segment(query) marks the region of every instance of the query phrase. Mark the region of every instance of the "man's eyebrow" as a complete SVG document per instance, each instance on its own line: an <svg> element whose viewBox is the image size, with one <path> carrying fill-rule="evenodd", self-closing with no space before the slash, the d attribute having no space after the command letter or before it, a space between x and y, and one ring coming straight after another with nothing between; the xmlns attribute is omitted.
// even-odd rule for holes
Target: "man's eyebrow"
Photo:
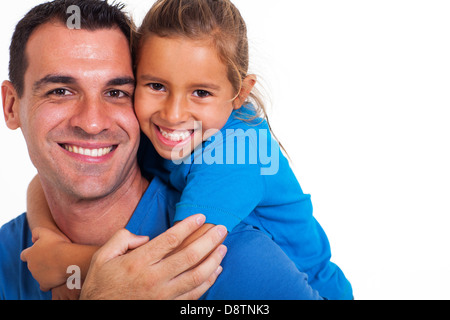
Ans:
<svg viewBox="0 0 450 320"><path fill-rule="evenodd" d="M107 82L107 86L120 86L127 85L131 84L131 85L135 86L135 79L131 77L118 77L120 78L115 78Z"/></svg>
<svg viewBox="0 0 450 320"><path fill-rule="evenodd" d="M72 84L76 83L76 82L75 78L69 76L59 75L52 75L50 74L35 82L33 86L33 91L37 91L38 90L43 86L47 84Z"/></svg>
<svg viewBox="0 0 450 320"><path fill-rule="evenodd" d="M76 79L70 76L59 75L55 75L49 74L34 83L33 87L33 91L37 91L45 85L50 84L74 84L77 82ZM120 86L129 84L134 86L135 82L134 78L130 77L119 77L110 80L107 82L107 86Z"/></svg>

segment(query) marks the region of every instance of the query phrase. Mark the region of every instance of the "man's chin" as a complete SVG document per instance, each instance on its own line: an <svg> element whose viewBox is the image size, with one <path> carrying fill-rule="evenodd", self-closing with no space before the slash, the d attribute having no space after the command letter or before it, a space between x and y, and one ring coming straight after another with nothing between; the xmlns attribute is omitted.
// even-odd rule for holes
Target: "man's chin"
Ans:
<svg viewBox="0 0 450 320"><path fill-rule="evenodd" d="M116 188L113 184L104 182L98 181L98 179L94 179L95 181L84 180L83 182L75 182L72 184L66 185L65 189L68 191L64 192L75 201L81 201L85 202L94 201L104 198L113 193Z"/></svg>

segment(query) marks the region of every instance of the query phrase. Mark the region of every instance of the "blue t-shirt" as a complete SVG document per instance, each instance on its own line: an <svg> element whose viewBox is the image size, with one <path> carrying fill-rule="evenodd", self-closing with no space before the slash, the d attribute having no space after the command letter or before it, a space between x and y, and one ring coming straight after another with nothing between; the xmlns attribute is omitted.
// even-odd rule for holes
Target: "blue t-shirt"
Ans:
<svg viewBox="0 0 450 320"><path fill-rule="evenodd" d="M142 135L140 150L138 156L139 163L144 173L158 176L182 193L180 201L176 205L175 221L180 221L198 212L207 216L207 223L226 226L228 230L232 230L242 222L262 231L280 246L296 265L299 270L308 274L310 285L328 299L352 299L352 287L339 267L330 261L331 251L327 236L313 215L313 209L310 195L304 194L291 168L278 143L272 136L267 121L257 117L252 106L248 105L234 111L223 128L200 146L188 157L176 162L160 157L146 136Z"/></svg>
<svg viewBox="0 0 450 320"><path fill-rule="evenodd" d="M241 222L228 236L224 243L228 248L228 252L222 263L223 271L214 285L202 298L206 300L225 300L248 299L274 300L284 299L288 300L305 299L321 299L318 293L309 286L306 274L300 272L282 250L267 235L253 227ZM25 263L20 260L20 252L32 245L31 233L24 213L17 218L6 224L0 230L0 298L12 300L23 299L32 300L51 299L51 293L40 291L38 282L34 280ZM155 178L150 185L129 222L127 228L130 232L140 235L148 235L153 238L165 231L172 225L175 205L179 200L179 193L171 189L159 179Z"/></svg>

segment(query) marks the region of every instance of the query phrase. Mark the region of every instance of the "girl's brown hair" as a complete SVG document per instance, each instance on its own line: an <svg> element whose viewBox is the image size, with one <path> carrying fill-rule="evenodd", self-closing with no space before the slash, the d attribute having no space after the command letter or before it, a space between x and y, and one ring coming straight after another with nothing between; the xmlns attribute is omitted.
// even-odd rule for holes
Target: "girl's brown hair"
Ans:
<svg viewBox="0 0 450 320"><path fill-rule="evenodd" d="M248 74L249 64L249 49L246 24L239 11L229 0L157 0L145 17L141 26L137 31L134 41L134 52L138 55L139 49L149 34L154 34L161 37L177 37L181 36L196 40L210 39L215 47L221 60L228 67L228 77L236 93L236 98L240 93L244 80ZM254 118L244 120L252 120L256 118L268 119L265 108L259 93L254 89L249 95L246 103L253 105L256 113Z"/></svg>

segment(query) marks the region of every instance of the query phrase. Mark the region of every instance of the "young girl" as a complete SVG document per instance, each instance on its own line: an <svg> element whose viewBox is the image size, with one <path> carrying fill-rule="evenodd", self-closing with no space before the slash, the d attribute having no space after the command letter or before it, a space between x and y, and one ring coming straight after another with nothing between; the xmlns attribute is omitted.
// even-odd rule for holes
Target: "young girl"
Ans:
<svg viewBox="0 0 450 320"><path fill-rule="evenodd" d="M228 0L158 0L147 14L134 40L136 56L136 79L135 108L143 133L138 159L144 174L158 176L180 191L181 199L177 205L174 223L196 213L203 213L207 218L207 224L191 240L196 238L212 225L225 225L230 231L241 222L251 225L269 235L295 263L299 270L308 274L310 285L324 297L330 299L352 299L352 288L340 269L330 261L331 254L327 236L313 216L310 196L304 194L278 144L271 134L263 104L254 91L256 77L248 74L249 59L246 26L237 8ZM29 203L28 213L31 227L49 227L58 232L50 218L50 213L44 211L39 199ZM49 288L63 283L66 269L55 267L59 276L50 280L44 275L36 267L33 274L43 286ZM64 250L69 249L88 265L94 248L66 244ZM45 248L53 242L38 246L40 238L30 250L36 250L42 258ZM66 266L75 263L62 259L57 264ZM40 189L32 185L29 193L36 193ZM57 249L54 241L55 252L62 252L63 248ZM53 266L49 261L45 266Z"/></svg>

